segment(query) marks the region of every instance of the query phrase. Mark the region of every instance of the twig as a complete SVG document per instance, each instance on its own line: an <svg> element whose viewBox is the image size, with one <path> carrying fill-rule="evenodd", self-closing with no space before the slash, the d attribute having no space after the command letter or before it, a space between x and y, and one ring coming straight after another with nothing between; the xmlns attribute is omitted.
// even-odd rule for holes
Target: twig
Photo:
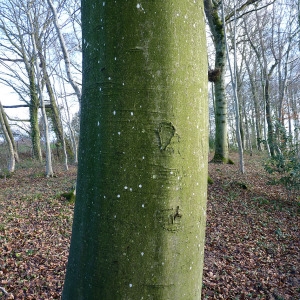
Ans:
<svg viewBox="0 0 300 300"><path fill-rule="evenodd" d="M14 296L10 293L9 293L2 287L0 287L0 290L4 293L5 297L5 299L14 299Z"/></svg>

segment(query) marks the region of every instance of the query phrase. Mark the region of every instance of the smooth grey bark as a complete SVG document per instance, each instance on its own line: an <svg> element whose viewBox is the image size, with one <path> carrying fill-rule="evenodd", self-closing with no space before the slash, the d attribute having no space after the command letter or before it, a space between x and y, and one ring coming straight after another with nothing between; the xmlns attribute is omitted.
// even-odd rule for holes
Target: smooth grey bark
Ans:
<svg viewBox="0 0 300 300"><path fill-rule="evenodd" d="M6 114L4 110L4 108L0 101L0 109L1 111L4 124L4 126L5 126L11 142L12 144L15 160L17 162L19 162L19 157L17 148L10 125L9 124Z"/></svg>
<svg viewBox="0 0 300 300"><path fill-rule="evenodd" d="M261 112L260 112L257 88L257 86L255 82L254 74L251 72L248 60L245 60L245 63L248 74L249 81L251 89L252 99L253 97L253 103L255 114L255 125L256 139L257 149L262 152L261 142L262 144L261 129Z"/></svg>
<svg viewBox="0 0 300 300"><path fill-rule="evenodd" d="M93 0L83 0L82 5L83 43L83 92L81 106L78 174L75 209L70 251L62 299L87 299L91 300L108 299L200 299L201 295L207 179L207 152L208 148L207 105L207 66L204 13L201 1L186 1L179 0L124 2L101 2Z"/></svg>

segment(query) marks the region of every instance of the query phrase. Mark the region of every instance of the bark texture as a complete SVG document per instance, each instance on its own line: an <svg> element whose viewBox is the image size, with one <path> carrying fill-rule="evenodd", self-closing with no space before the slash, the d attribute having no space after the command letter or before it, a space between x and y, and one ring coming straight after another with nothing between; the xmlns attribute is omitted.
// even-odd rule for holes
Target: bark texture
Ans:
<svg viewBox="0 0 300 300"><path fill-rule="evenodd" d="M82 5L83 37L83 92L81 106L81 130L79 148L78 176L74 219L69 260L62 299L201 299L202 272L206 213L208 129L207 124L207 69L204 13L201 1L187 1L178 0L126 2L102 2L91 0L83 0Z"/></svg>

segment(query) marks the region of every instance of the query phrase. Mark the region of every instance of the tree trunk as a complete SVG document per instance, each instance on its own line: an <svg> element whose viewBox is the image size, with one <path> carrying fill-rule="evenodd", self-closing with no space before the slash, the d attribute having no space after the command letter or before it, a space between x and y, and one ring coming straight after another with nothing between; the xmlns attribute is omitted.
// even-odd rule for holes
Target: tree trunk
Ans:
<svg viewBox="0 0 300 300"><path fill-rule="evenodd" d="M45 84L49 98L51 106L51 109L48 114L51 119L58 142L63 146L65 144L67 151L67 152L70 156L70 157L74 158L74 154L71 146L68 140L64 140L64 136L63 127L60 116L58 108L56 102L53 89L51 83L47 70L46 65L45 59L42 53L42 46L38 38L37 41L38 54L40 61L40 65L42 72L43 80Z"/></svg>
<svg viewBox="0 0 300 300"><path fill-rule="evenodd" d="M46 111L43 96L43 92L41 87L42 77L41 79L40 68L39 70L40 63L38 63L38 59L35 60L36 68L36 76L35 80L36 84L36 89L38 93L42 109L42 113L44 129L45 144L46 164L46 177L52 177L53 175L52 162L50 142L49 136L48 123ZM30 14L30 7L28 7L28 9L27 13L31 31L31 36L34 56L37 57L38 55L38 50L36 44L37 39L38 41L38 36L39 34L38 29Z"/></svg>
<svg viewBox="0 0 300 300"><path fill-rule="evenodd" d="M240 108L238 94L238 84L237 67L236 44L236 13L235 0L234 3L234 23L233 42L234 58L233 67L232 69L231 64L229 58L229 51L228 47L226 31L225 24L224 7L224 3L222 1L222 17L224 34L225 44L228 61L229 68L231 77L231 82L233 91L233 95L235 106L235 116L236 132L237 144L238 142L239 156L240 170L242 174L246 171L244 170L243 147L243 141L241 133L243 132L241 124L240 115Z"/></svg>
<svg viewBox="0 0 300 300"><path fill-rule="evenodd" d="M4 124L5 127L13 148L14 157L16 162L19 162L19 157L16 143L15 143L12 131L11 130L8 120L2 105L0 101L0 111L1 111Z"/></svg>
<svg viewBox="0 0 300 300"><path fill-rule="evenodd" d="M213 80L215 88L215 152L213 160L217 162L228 163L229 159L227 124L227 102L225 94L225 83L226 61L226 45L224 31L223 27L223 23L218 13L218 7L212 4L211 0L204 0L205 9L205 13L208 20L209 26L214 38L215 52L215 74L217 74Z"/></svg>
<svg viewBox="0 0 300 300"><path fill-rule="evenodd" d="M249 80L250 84L253 101L254 108L255 114L255 127L256 133L257 149L260 151L262 151L261 142L262 142L261 131L261 115L260 111L258 98L257 91L257 87L255 83L254 75L255 74L251 73L249 63L246 59L245 61Z"/></svg>
<svg viewBox="0 0 300 300"><path fill-rule="evenodd" d="M9 154L8 172L12 174L15 170L15 153L12 141L7 129L7 127L4 120L5 116L4 110L3 109L1 101L0 104L0 127L2 127L2 132L3 130L4 137L8 145L9 153Z"/></svg>
<svg viewBox="0 0 300 300"><path fill-rule="evenodd" d="M40 132L38 124L38 110L40 105L38 95L36 89L34 73L34 68L33 64L30 64L29 68L27 71L29 76L30 96L30 107L29 112L30 116L31 136L32 141L33 157L41 162L42 160L42 154L40 142Z"/></svg>
<svg viewBox="0 0 300 300"><path fill-rule="evenodd" d="M79 146L79 159L75 209L70 252L62 299L201 299L201 294L206 206L208 133L207 120L207 67L205 29L202 2L176 0L132 2L103 2L88 0L82 2L83 38L83 92L81 106L81 130Z"/></svg>
<svg viewBox="0 0 300 300"><path fill-rule="evenodd" d="M265 97L264 95L265 101L266 117L268 132L268 143L270 151L270 154L273 158L275 155L275 144L274 129L272 117L271 107L269 91L270 87L270 78L277 64L277 62L275 62L271 67L268 73L265 69L264 73L265 81L265 90L264 88Z"/></svg>

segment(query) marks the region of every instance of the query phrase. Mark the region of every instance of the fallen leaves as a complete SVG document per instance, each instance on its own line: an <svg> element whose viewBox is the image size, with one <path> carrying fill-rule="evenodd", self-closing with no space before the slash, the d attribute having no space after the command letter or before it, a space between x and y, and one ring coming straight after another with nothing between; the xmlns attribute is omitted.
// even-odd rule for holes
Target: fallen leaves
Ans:
<svg viewBox="0 0 300 300"><path fill-rule="evenodd" d="M263 169L260 157L246 157L246 175L240 176L237 165L223 165L209 164L209 174L215 183L209 185L207 215L207 224L202 294L202 299L260 299L279 300L300 299L300 249L299 212L295 203L287 200L285 190L278 186L266 185L267 179ZM75 181L77 168L73 167L68 171L58 171L55 178L43 178L41 169L28 169L18 170L14 176L0 181L0 245L1 249L0 264L0 285L5 291L0 291L0 299L4 299L5 295L19 299L60 299L64 279L70 240L73 210L73 206L58 195L70 191Z"/></svg>
<svg viewBox="0 0 300 300"><path fill-rule="evenodd" d="M31 176L32 170L20 170L12 177L1 183L0 204L1 208L0 223L0 245L1 249L0 266L0 286L4 287L10 295L14 295L15 299L60 299L69 247L73 207L64 199L57 197L60 193L68 190L74 182L76 177L76 170L74 166L68 173L58 173L57 178L44 178Z"/></svg>
<svg viewBox="0 0 300 300"><path fill-rule="evenodd" d="M267 179L261 166L257 162L261 157L246 157L246 175L239 175L238 166L209 164L209 175L215 182L209 186L208 198L207 221L204 269L202 299L300 299L300 276L299 257L300 243L299 236L300 232L299 213L295 204L281 196L286 194L282 187L266 185ZM240 185L240 181L247 185L247 190Z"/></svg>

